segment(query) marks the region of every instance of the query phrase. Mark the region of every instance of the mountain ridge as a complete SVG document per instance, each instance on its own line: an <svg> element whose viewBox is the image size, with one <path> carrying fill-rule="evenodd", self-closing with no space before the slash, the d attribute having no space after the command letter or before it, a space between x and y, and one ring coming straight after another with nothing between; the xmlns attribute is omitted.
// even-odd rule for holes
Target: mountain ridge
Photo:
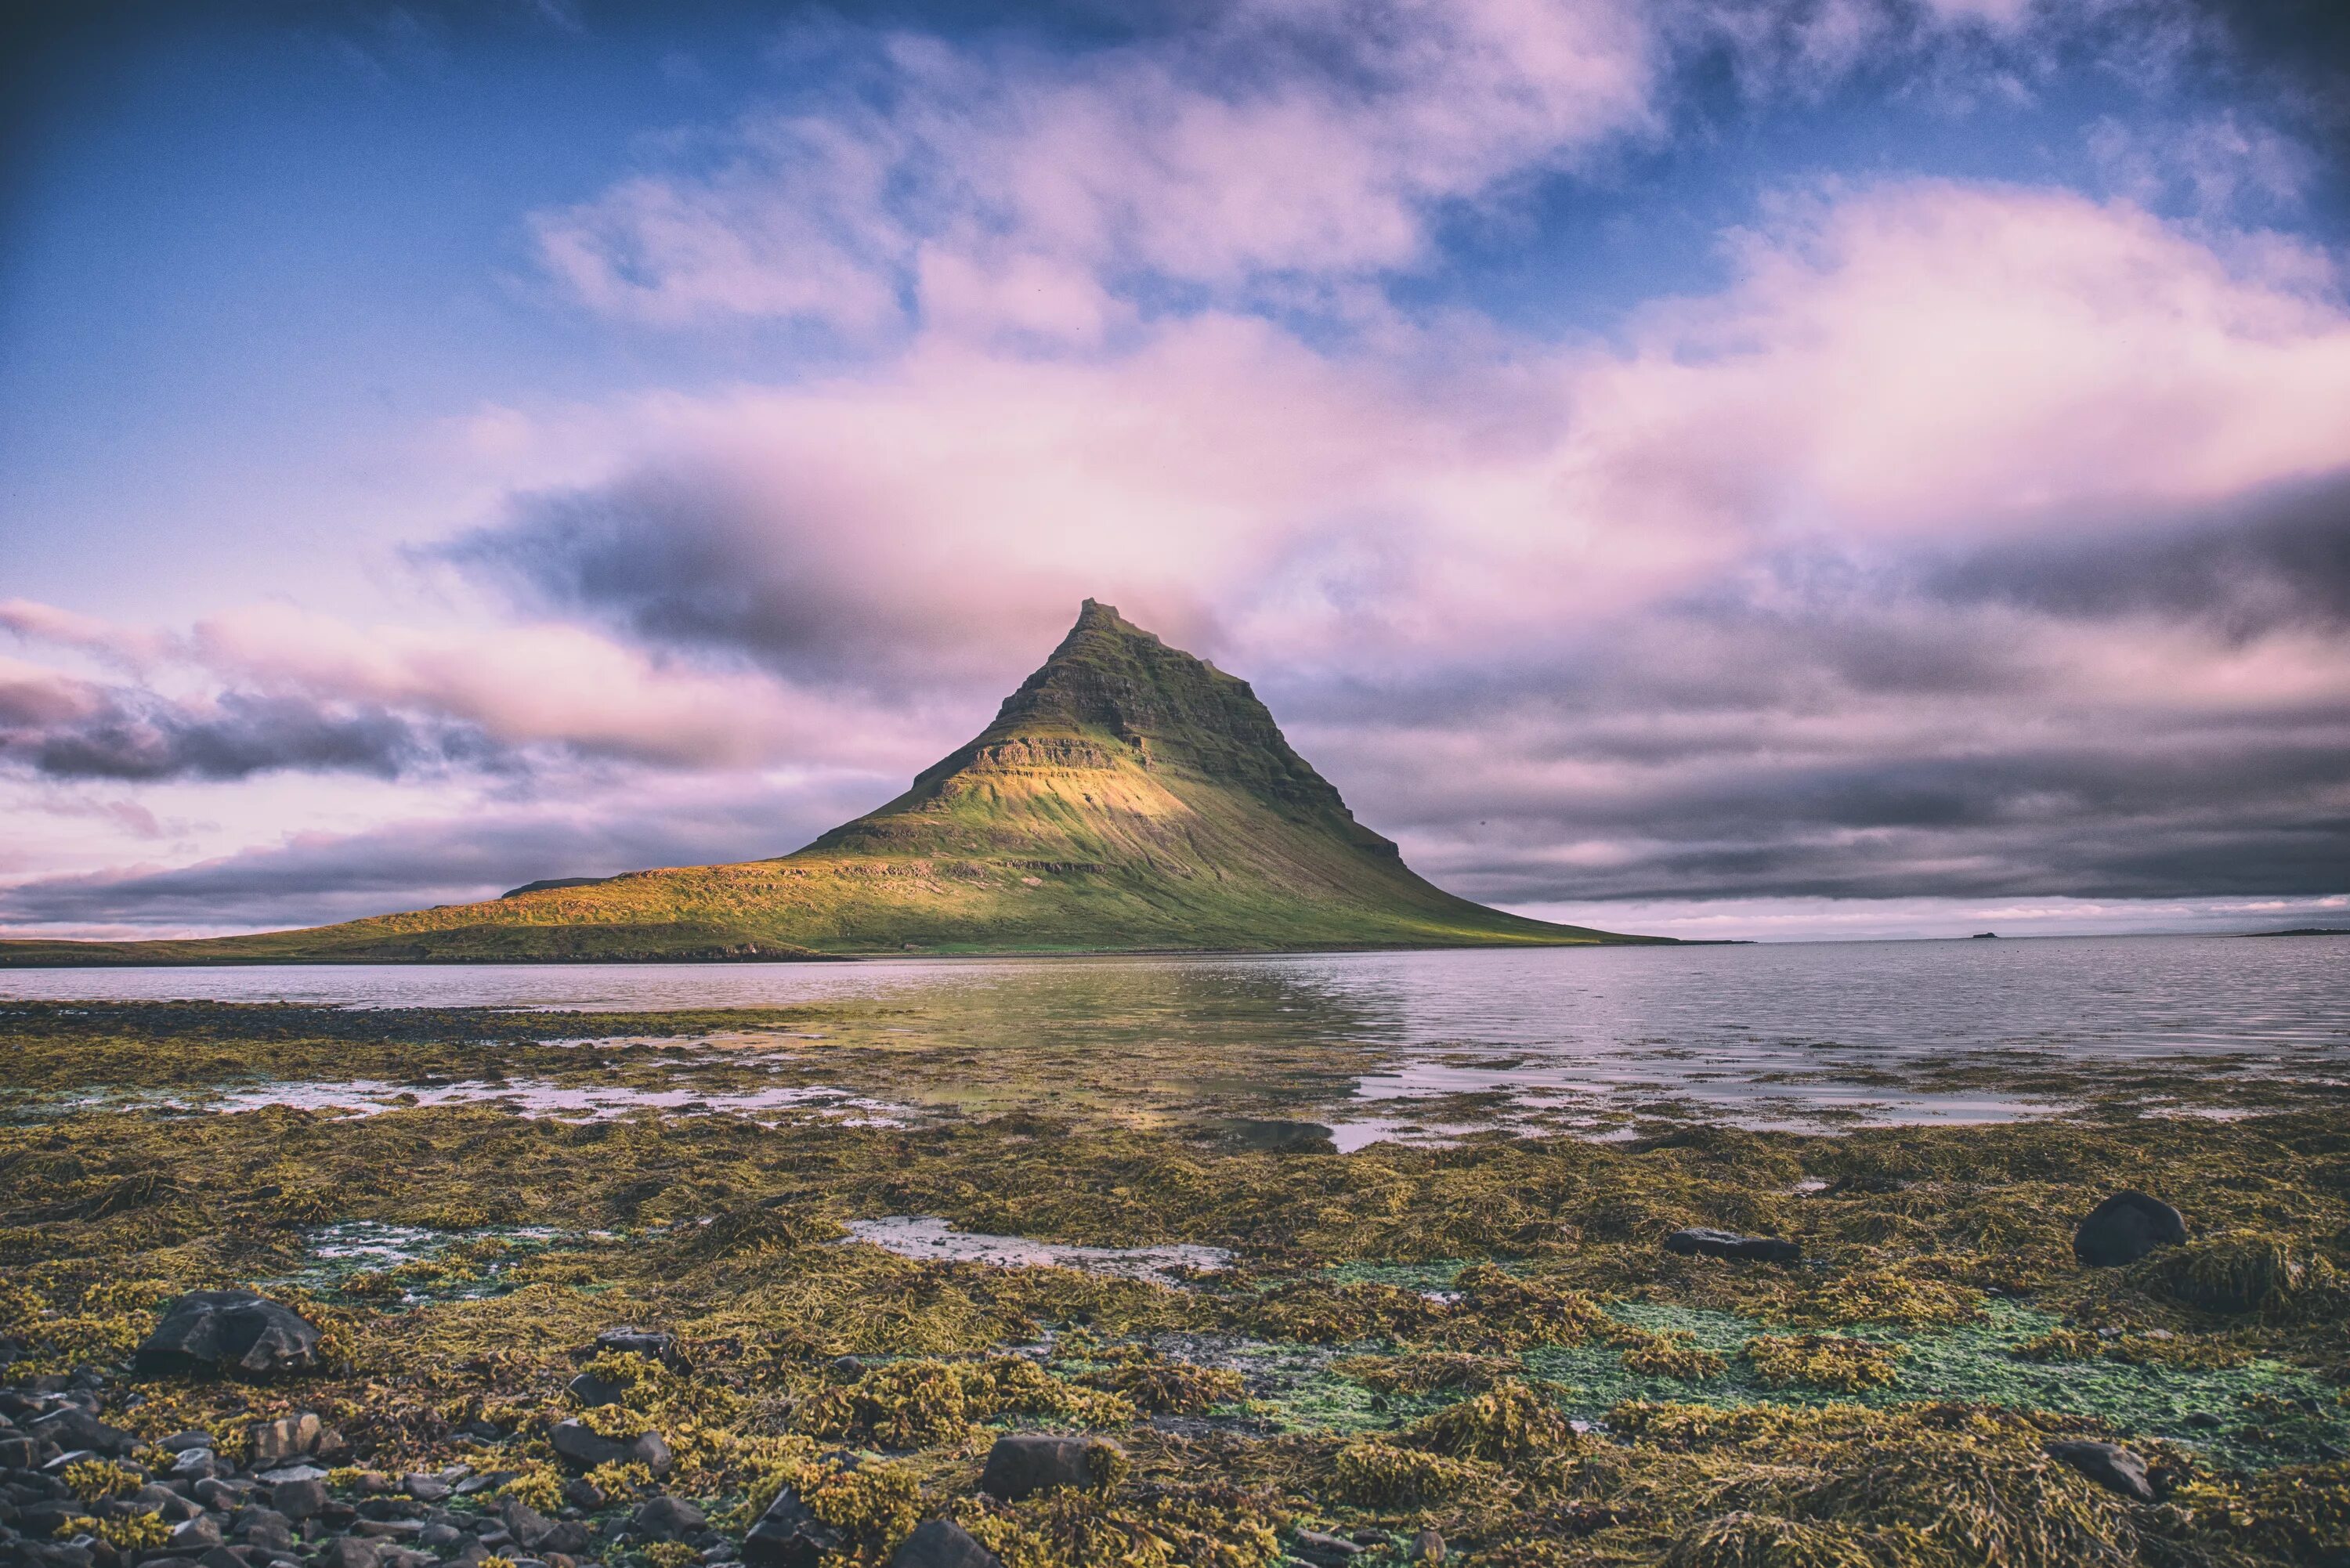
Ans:
<svg viewBox="0 0 2350 1568"><path fill-rule="evenodd" d="M757 861L539 880L484 901L254 936L119 943L0 942L0 965L307 961L349 962L764 961L924 953L1285 950L1481 945L1579 945L1662 941L1535 921L1456 898L1412 873L1394 843L1357 821L1338 792L1292 747L1251 687L1087 599L1069 632L975 737L921 772L902 794L787 855Z"/></svg>

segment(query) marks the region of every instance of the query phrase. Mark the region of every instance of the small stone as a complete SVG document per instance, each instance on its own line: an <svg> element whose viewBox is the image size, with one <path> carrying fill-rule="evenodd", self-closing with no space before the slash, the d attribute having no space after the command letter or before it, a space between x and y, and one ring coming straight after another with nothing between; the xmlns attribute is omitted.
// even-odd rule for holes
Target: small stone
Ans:
<svg viewBox="0 0 2350 1568"><path fill-rule="evenodd" d="M172 1529L170 1538L170 1547L176 1552L193 1553L222 1543L223 1537L219 1522L213 1515L205 1513L185 1521Z"/></svg>
<svg viewBox="0 0 2350 1568"><path fill-rule="evenodd" d="M1002 1568L1001 1561L959 1525L945 1519L933 1519L918 1525L889 1559L889 1568Z"/></svg>
<svg viewBox="0 0 2350 1568"><path fill-rule="evenodd" d="M252 1464L257 1469L273 1468L281 1460L310 1455L316 1449L324 1426L316 1413L304 1411L276 1420L255 1424L250 1430Z"/></svg>
<svg viewBox="0 0 2350 1568"><path fill-rule="evenodd" d="M1779 1238L1748 1237L1734 1232L1694 1226L1672 1233L1665 1239L1664 1247L1669 1251L1682 1255L1701 1255L1731 1260L1789 1263L1800 1261L1802 1250L1797 1242Z"/></svg>
<svg viewBox="0 0 2350 1568"><path fill-rule="evenodd" d="M296 1462L260 1472L255 1478L257 1481L272 1487L296 1481L324 1480L329 1472L313 1464Z"/></svg>
<svg viewBox="0 0 2350 1568"><path fill-rule="evenodd" d="M224 1545L209 1548L195 1559L197 1568L251 1568L247 1557L236 1549Z"/></svg>
<svg viewBox="0 0 2350 1568"><path fill-rule="evenodd" d="M175 1524L203 1511L201 1506L188 1497L168 1486L151 1483L139 1488L130 1501L135 1511L160 1513L167 1522Z"/></svg>
<svg viewBox="0 0 2350 1568"><path fill-rule="evenodd" d="M223 1478L199 1480L191 1488L196 1499L208 1507L231 1512L244 1505L256 1489L251 1482Z"/></svg>
<svg viewBox="0 0 2350 1568"><path fill-rule="evenodd" d="M631 1516L631 1525L640 1532L658 1540L682 1540L707 1529L708 1521L702 1511L684 1500L664 1494L648 1500Z"/></svg>
<svg viewBox="0 0 2350 1568"><path fill-rule="evenodd" d="M1097 1477L1095 1449L1103 1449L1114 1455L1119 1452L1115 1444L1085 1437L1032 1434L1011 1434L996 1440L990 1451L979 1482L980 1489L1003 1501L1017 1501L1042 1490L1062 1487L1090 1487Z"/></svg>
<svg viewBox="0 0 2350 1568"><path fill-rule="evenodd" d="M286 1521L273 1514L272 1519L247 1524L240 1523L238 1533L241 1541L251 1552L264 1553L288 1553L294 1549L294 1537Z"/></svg>
<svg viewBox="0 0 2350 1568"><path fill-rule="evenodd" d="M1350 1540L1332 1534L1301 1529L1295 1532L1291 1543L1292 1553L1317 1568L1334 1568L1351 1562L1365 1550Z"/></svg>
<svg viewBox="0 0 2350 1568"><path fill-rule="evenodd" d="M197 1430L190 1430L170 1435L156 1440L154 1446L166 1452L180 1454L191 1449L213 1449L216 1446L212 1433Z"/></svg>
<svg viewBox="0 0 2350 1568"><path fill-rule="evenodd" d="M422 1519L427 1511L422 1505L404 1496L388 1494L365 1500L359 1504L356 1511L362 1516L380 1521Z"/></svg>
<svg viewBox="0 0 2350 1568"><path fill-rule="evenodd" d="M1434 1528L1423 1529L1414 1539L1406 1552L1406 1562L1434 1563L1440 1563L1446 1559L1446 1546L1442 1537Z"/></svg>
<svg viewBox="0 0 2350 1568"><path fill-rule="evenodd" d="M381 1549L379 1543L365 1537L341 1535L326 1542L314 1561L317 1568L378 1568L381 1560Z"/></svg>
<svg viewBox="0 0 2350 1568"><path fill-rule="evenodd" d="M2046 1443L2045 1451L2105 1488L2142 1503L2152 1504L2157 1500L2143 1459L2120 1445L2098 1441L2069 1440Z"/></svg>
<svg viewBox="0 0 2350 1568"><path fill-rule="evenodd" d="M211 1478L219 1473L219 1464L213 1451L207 1448L191 1448L180 1451L171 1466L169 1473L177 1479L190 1482Z"/></svg>
<svg viewBox="0 0 2350 1568"><path fill-rule="evenodd" d="M37 1442L54 1443L65 1450L85 1449L109 1455L126 1454L137 1442L131 1434L108 1425L78 1406L68 1405L32 1421L26 1428L27 1435Z"/></svg>
<svg viewBox="0 0 2350 1568"><path fill-rule="evenodd" d="M789 1486L785 1486L743 1538L742 1558L747 1568L819 1568L825 1558L846 1543L843 1532L817 1519Z"/></svg>
<svg viewBox="0 0 2350 1568"><path fill-rule="evenodd" d="M530 1551L574 1553L587 1550L591 1539L582 1526L575 1522L552 1521L516 1499L507 1499L500 1513L506 1530L523 1547Z"/></svg>
<svg viewBox="0 0 2350 1568"><path fill-rule="evenodd" d="M421 1473L411 1473L403 1477L401 1483L408 1495L421 1502L434 1503L446 1500L452 1493L452 1489L450 1483L434 1475Z"/></svg>
<svg viewBox="0 0 2350 1568"><path fill-rule="evenodd" d="M2073 1241L2077 1262L2089 1268L2117 1267L2135 1262L2158 1248L2183 1244L2188 1237L2182 1215L2173 1207L2139 1191L2124 1189L2101 1201L2078 1226Z"/></svg>
<svg viewBox="0 0 2350 1568"><path fill-rule="evenodd" d="M598 1334L594 1347L596 1353L633 1354L671 1366L673 1370L685 1371L690 1369L677 1351L673 1335L665 1332L643 1330L630 1326L616 1326Z"/></svg>
<svg viewBox="0 0 2350 1568"><path fill-rule="evenodd" d="M290 1309L246 1290L191 1291L167 1304L158 1326L134 1352L133 1366L141 1373L230 1371L262 1376L315 1369L320 1331Z"/></svg>
<svg viewBox="0 0 2350 1568"><path fill-rule="evenodd" d="M582 1407L591 1408L618 1403L626 1392L625 1386L600 1377L590 1372L582 1372L576 1376L566 1387Z"/></svg>
<svg viewBox="0 0 2350 1568"><path fill-rule="evenodd" d="M665 1474L673 1465L673 1453L659 1434L648 1431L625 1443L600 1437L580 1421L570 1419L556 1424L548 1432L549 1440L558 1456L579 1469L589 1469L607 1463L642 1462L656 1475Z"/></svg>
<svg viewBox="0 0 2350 1568"><path fill-rule="evenodd" d="M283 1481L273 1486L271 1494L272 1507L290 1520L298 1521L315 1517L324 1510L329 1501L329 1495L323 1479L307 1478Z"/></svg>
<svg viewBox="0 0 2350 1568"><path fill-rule="evenodd" d="M353 1533L382 1541L411 1539L421 1534L425 1525L421 1521L360 1519L352 1527Z"/></svg>
<svg viewBox="0 0 2350 1568"><path fill-rule="evenodd" d="M602 1510L609 1501L602 1489L584 1478L573 1478L565 1484L563 1494L565 1501L572 1506L590 1513Z"/></svg>
<svg viewBox="0 0 2350 1568"><path fill-rule="evenodd" d="M416 1538L416 1543L421 1548L442 1553L460 1545L470 1539L464 1532L449 1524L429 1523Z"/></svg>
<svg viewBox="0 0 2350 1568"><path fill-rule="evenodd" d="M525 1548L532 1548L556 1527L554 1522L517 1498L507 1498L499 1511L499 1516L509 1532Z"/></svg>

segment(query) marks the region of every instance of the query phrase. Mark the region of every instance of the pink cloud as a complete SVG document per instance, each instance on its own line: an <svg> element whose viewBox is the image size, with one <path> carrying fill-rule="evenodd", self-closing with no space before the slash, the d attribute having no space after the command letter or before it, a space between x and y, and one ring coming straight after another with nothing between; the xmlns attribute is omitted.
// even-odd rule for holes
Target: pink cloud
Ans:
<svg viewBox="0 0 2350 1568"><path fill-rule="evenodd" d="M1068 59L1005 47L966 52L906 33L862 41L894 95L887 116L860 102L831 103L744 119L716 172L634 177L588 202L537 214L533 226L547 268L592 307L666 322L727 314L804 317L865 332L892 318L900 284L920 290L922 310L969 311L972 279L1035 270L1138 271L1226 289L1271 274L1338 275L1411 265L1425 250L1431 203L1481 195L1504 176L1565 161L1649 122L1658 44L1649 20L1619 0L1384 0L1361 7L1244 0L1192 29Z"/></svg>
<svg viewBox="0 0 2350 1568"><path fill-rule="evenodd" d="M1417 658L1476 649L1498 631L1543 643L1560 625L1628 614L1793 544L1852 550L2165 525L2180 509L2333 468L2350 452L2350 316L2307 254L2255 244L2220 247L2130 208L2045 191L1925 182L1787 202L1768 228L1736 237L1740 278L1720 296L1654 306L1619 346L1551 347L1393 329L1374 348L1318 349L1261 320L1210 313L1163 322L1111 348L1040 356L934 332L883 368L798 387L643 400L622 420L636 438L608 491L591 481L581 493L649 549L688 539L777 590L768 626L837 605L909 647L1026 648L1047 637L1087 592L1249 659ZM653 514L629 495L628 475L696 475L690 496ZM574 446L556 420L546 441Z"/></svg>
<svg viewBox="0 0 2350 1568"><path fill-rule="evenodd" d="M2350 317L2304 251L2272 258L2250 246L2238 262L2131 207L2054 192L1929 182L1885 188L1797 210L1778 227L1742 241L1743 281L1721 297L1655 308L1628 354L1583 367L1570 470L1620 517L1645 514L1669 528L1697 527L1710 515L1766 536L1980 536L2138 515L2337 466L2350 447Z"/></svg>

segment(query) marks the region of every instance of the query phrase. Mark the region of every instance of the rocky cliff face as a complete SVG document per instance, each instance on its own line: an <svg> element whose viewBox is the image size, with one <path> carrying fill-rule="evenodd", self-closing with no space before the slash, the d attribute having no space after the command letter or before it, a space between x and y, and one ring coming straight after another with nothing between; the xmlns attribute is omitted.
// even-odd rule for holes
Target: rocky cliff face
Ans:
<svg viewBox="0 0 2350 1568"><path fill-rule="evenodd" d="M1185 795L1187 784L1212 786L1374 854L1395 857L1393 844L1357 824L1336 790L1295 751L1249 685L1123 619L1115 608L1088 598L1072 629L1040 668L1012 694L983 733L920 774L907 794L816 841L816 849L873 843L910 849L962 805L983 794L1005 815L996 827L1023 840L1041 829L1055 837L1067 837L1074 816L1166 818L1167 811L1143 809L1134 795ZM1110 787L1037 788L1055 775L1127 771L1149 776L1123 792ZM966 820L941 841L966 852L975 846ZM1019 777L1033 787L1002 786Z"/></svg>

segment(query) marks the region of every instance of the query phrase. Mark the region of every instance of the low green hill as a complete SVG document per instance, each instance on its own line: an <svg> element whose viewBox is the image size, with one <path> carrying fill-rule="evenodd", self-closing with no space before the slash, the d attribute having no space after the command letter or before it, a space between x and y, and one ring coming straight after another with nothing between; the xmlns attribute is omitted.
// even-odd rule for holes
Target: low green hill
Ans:
<svg viewBox="0 0 2350 1568"><path fill-rule="evenodd" d="M1250 688L1088 600L1070 634L976 738L920 774L904 794L787 857L740 864L649 870L591 882L538 882L495 900L254 936L165 942L0 944L0 964L365 961L758 960L916 951L948 953L1585 944L1654 940L1521 919L1445 893L1408 869L1393 843L1357 823L1336 790L1291 748Z"/></svg>

